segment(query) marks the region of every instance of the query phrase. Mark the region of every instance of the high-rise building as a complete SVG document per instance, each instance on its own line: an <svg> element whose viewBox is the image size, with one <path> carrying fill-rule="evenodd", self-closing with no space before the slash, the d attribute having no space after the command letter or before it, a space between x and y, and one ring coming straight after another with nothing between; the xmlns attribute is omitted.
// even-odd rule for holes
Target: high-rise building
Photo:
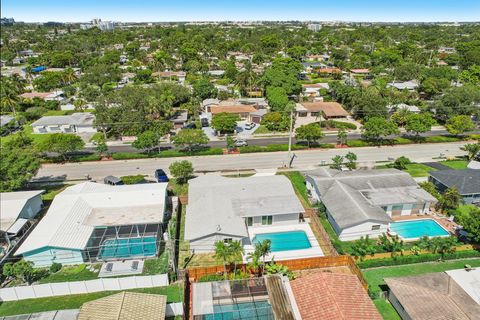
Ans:
<svg viewBox="0 0 480 320"><path fill-rule="evenodd" d="M13 25L15 22L14 18L7 18L5 17L0 19L0 24L3 25Z"/></svg>

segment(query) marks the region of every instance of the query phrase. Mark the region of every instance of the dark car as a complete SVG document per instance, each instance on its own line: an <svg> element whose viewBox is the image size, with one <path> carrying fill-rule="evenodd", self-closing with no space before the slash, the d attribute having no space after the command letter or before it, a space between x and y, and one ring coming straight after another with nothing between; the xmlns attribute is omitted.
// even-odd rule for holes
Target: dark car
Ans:
<svg viewBox="0 0 480 320"><path fill-rule="evenodd" d="M207 127L209 126L209 122L207 118L201 118L201 126L203 127Z"/></svg>
<svg viewBox="0 0 480 320"><path fill-rule="evenodd" d="M158 182L167 182L170 180L163 169L158 169L156 170L155 171L155 177Z"/></svg>
<svg viewBox="0 0 480 320"><path fill-rule="evenodd" d="M116 185L122 185L124 184L122 180L120 178L113 176L108 176L104 178L104 183L107 184L115 186Z"/></svg>
<svg viewBox="0 0 480 320"><path fill-rule="evenodd" d="M196 129L196 125L193 121L192 123L190 123L182 127L184 128L181 129Z"/></svg>

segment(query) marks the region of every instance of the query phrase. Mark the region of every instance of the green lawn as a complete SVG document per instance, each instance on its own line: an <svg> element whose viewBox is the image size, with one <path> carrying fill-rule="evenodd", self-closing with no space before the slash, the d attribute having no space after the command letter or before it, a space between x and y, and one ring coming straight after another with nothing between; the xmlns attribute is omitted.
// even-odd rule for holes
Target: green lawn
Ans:
<svg viewBox="0 0 480 320"><path fill-rule="evenodd" d="M45 201L52 201L56 195L64 190L71 185L67 184L59 184L57 185L53 185L43 186L38 189L42 189L47 191L42 195L42 199Z"/></svg>
<svg viewBox="0 0 480 320"><path fill-rule="evenodd" d="M255 135L258 134L268 134L273 132L269 130L266 126L262 125L260 125L254 132L253 134Z"/></svg>
<svg viewBox="0 0 480 320"><path fill-rule="evenodd" d="M444 262L423 263L399 266L369 269L362 271L365 278L369 285L370 291L382 291L381 286L385 285L384 278L393 277L398 277L416 275L422 274L463 268L466 263L474 267L480 267L480 259L463 259L465 260L460 260ZM391 320L400 319L392 305L383 299L373 299L374 302L377 308L382 315L384 319Z"/></svg>
<svg viewBox="0 0 480 320"><path fill-rule="evenodd" d="M406 165L406 167L408 169L404 170L409 173L412 177L425 177L429 176L429 172L431 171L435 171L436 169L426 165L418 163L413 163Z"/></svg>
<svg viewBox="0 0 480 320"><path fill-rule="evenodd" d="M104 291L95 293L63 296L53 297L4 302L0 303L0 316L16 315L55 310L70 309L77 309L81 307L83 303L121 292L122 291ZM183 300L183 286L176 284L165 287L161 287L125 290L128 291L155 294L167 295L167 303L180 302Z"/></svg>
<svg viewBox="0 0 480 320"><path fill-rule="evenodd" d="M468 164L468 161L466 160L446 160L448 161L444 161L440 162L440 163L449 167L453 169L458 169L456 170L462 169L466 169Z"/></svg>
<svg viewBox="0 0 480 320"><path fill-rule="evenodd" d="M156 258L152 259L145 259L144 264L143 275L148 275L163 274L168 272L168 270L169 254L167 250L164 250L160 256Z"/></svg>
<svg viewBox="0 0 480 320"><path fill-rule="evenodd" d="M65 266L59 271L57 273L51 274L39 280L38 283L42 284L45 283L64 282L71 281L81 281L88 280L97 279L98 273L93 272L88 270L84 264L74 266Z"/></svg>

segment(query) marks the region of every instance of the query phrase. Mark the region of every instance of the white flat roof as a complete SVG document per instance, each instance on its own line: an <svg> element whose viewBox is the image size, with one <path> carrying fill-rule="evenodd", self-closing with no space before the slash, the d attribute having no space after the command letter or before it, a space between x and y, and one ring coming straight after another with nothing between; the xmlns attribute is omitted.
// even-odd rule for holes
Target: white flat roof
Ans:
<svg viewBox="0 0 480 320"><path fill-rule="evenodd" d="M480 305L480 268L474 268L473 270L467 271L464 269L460 269L445 271L469 296Z"/></svg>
<svg viewBox="0 0 480 320"><path fill-rule="evenodd" d="M79 250L84 249L95 227L102 226L160 223L163 221L167 183L159 183L113 186L89 182L85 182L68 188L56 196L44 218L40 222L17 251L16 255L32 251L46 246Z"/></svg>

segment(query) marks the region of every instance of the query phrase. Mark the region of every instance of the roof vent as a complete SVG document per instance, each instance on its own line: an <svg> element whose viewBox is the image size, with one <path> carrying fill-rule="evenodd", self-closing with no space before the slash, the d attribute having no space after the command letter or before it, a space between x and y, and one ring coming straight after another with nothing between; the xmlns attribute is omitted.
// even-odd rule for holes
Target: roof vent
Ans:
<svg viewBox="0 0 480 320"><path fill-rule="evenodd" d="M220 225L217 225L216 228L217 231L221 231L221 229Z"/></svg>

